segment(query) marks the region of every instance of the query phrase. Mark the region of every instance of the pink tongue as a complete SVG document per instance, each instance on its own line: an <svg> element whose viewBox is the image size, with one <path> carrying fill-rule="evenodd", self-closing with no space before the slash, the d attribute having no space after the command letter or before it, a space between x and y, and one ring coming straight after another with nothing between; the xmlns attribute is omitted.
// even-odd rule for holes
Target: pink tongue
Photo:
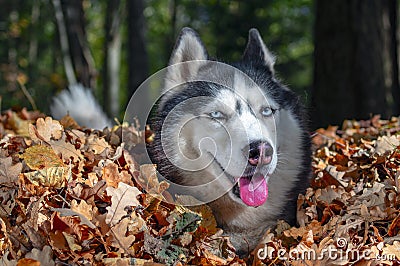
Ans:
<svg viewBox="0 0 400 266"><path fill-rule="evenodd" d="M240 183L240 196L244 203L250 206L259 206L263 204L267 200L268 194L268 187L264 176L259 174L255 174L251 179L243 177L241 177L239 181Z"/></svg>

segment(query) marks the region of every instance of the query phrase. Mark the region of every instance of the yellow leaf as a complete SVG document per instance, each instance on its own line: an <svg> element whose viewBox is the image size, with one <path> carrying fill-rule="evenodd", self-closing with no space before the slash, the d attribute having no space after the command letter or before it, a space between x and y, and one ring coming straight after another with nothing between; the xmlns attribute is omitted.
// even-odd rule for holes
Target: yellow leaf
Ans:
<svg viewBox="0 0 400 266"><path fill-rule="evenodd" d="M196 206L190 206L189 209L201 215L202 218L200 226L207 229L209 233L214 234L217 232L217 223L211 209L208 205L198 205Z"/></svg>
<svg viewBox="0 0 400 266"><path fill-rule="evenodd" d="M22 119L14 112L12 112L9 119L9 122L8 122L11 127L16 133L16 134L21 136L28 137L29 135L29 126L31 122L31 121Z"/></svg>
<svg viewBox="0 0 400 266"><path fill-rule="evenodd" d="M64 186L66 180L68 179L70 172L68 167L52 167L23 174L31 183L37 186L53 187L58 188Z"/></svg>
<svg viewBox="0 0 400 266"><path fill-rule="evenodd" d="M63 162L57 155L51 147L43 145L36 145L31 147L30 147L25 150L24 154L20 155L20 158L24 159L27 165L33 170L39 170L52 167L61 167L65 166Z"/></svg>

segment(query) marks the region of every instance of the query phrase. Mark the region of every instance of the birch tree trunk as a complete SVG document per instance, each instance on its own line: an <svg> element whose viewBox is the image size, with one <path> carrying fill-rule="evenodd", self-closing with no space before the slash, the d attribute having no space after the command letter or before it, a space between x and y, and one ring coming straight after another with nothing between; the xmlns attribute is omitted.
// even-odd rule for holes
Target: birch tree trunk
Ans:
<svg viewBox="0 0 400 266"><path fill-rule="evenodd" d="M52 0L53 6L54 6L55 16L57 24L58 32L62 54L65 73L69 84L76 84L77 82L74 69L72 62L69 45L67 32L65 22L64 15L62 9L60 0Z"/></svg>
<svg viewBox="0 0 400 266"><path fill-rule="evenodd" d="M114 117L118 116L120 111L120 102L119 98L120 90L120 74L121 52L121 32L120 32L122 12L121 11L121 0L115 0L113 1L108 1L107 6L105 26L105 42L104 46L105 54L103 70L103 99L106 112L110 115Z"/></svg>

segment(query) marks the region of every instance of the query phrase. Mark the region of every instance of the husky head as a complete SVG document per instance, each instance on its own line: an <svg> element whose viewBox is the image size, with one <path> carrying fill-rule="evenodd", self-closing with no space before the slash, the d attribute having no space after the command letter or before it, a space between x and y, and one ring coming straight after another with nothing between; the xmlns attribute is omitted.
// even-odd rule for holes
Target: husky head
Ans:
<svg viewBox="0 0 400 266"><path fill-rule="evenodd" d="M282 200L295 184L302 157L301 147L304 146L305 133L301 125L302 113L298 98L294 93L279 83L274 74L274 57L267 48L256 29L250 29L247 46L240 61L232 65L209 59L208 54L197 33L188 28L184 28L179 37L171 57L162 93L155 110L155 116L150 123L156 134L154 143L149 146L150 157L157 166L161 175L178 185L182 186L181 194L189 193L204 202L214 201L223 195L240 206L256 206L274 204L274 200L269 200L274 188L281 188L282 194L275 202ZM292 165L288 167L295 171L279 177L277 175L290 159Z"/></svg>

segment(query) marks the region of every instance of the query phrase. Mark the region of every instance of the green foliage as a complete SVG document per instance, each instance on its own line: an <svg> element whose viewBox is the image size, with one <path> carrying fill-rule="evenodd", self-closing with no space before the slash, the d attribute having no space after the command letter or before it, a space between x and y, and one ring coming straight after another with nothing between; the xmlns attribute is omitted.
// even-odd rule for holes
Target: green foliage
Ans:
<svg viewBox="0 0 400 266"><path fill-rule="evenodd" d="M312 55L313 51L312 26L314 17L312 0L288 1L277 0L261 1L246 1L210 0L204 1L178 0L172 1L148 0L148 6L145 11L149 27L148 37L149 49L152 58L151 62L152 70L155 71L165 66L171 51L176 36L181 28L188 25L198 31L211 56L221 59L232 61L239 60L246 45L249 29L254 27L259 30L270 50L277 55L276 69L280 76L295 90L301 93L307 91L312 81ZM175 11L176 18L175 25L172 18ZM169 37L174 34L174 38Z"/></svg>
<svg viewBox="0 0 400 266"><path fill-rule="evenodd" d="M313 42L312 43L313 0L290 1L286 0L253 0L249 1L207 0L203 1L181 0L145 0L146 6L144 12L146 18L147 30L146 40L151 70L151 74L166 66L177 35L182 27L190 26L199 32L211 56L230 61L238 60L243 52L247 39L248 30L253 27L258 28L268 46L277 56L277 71L284 81L300 93L307 90L311 83ZM6 1L0 12L0 82L1 106L2 110L15 106L30 107L28 100L18 85L17 78L26 86L28 91L34 99L40 110L47 112L51 96L67 86L53 7L50 0L38 0L36 1ZM83 0L86 23L86 30L90 47L97 71L97 88L102 88L102 69L104 58L104 23L107 6L106 0ZM121 86L122 96L127 90L127 82L128 70L126 45L128 32L126 25L126 12L122 12L122 34ZM40 13L34 18L35 7Z"/></svg>

